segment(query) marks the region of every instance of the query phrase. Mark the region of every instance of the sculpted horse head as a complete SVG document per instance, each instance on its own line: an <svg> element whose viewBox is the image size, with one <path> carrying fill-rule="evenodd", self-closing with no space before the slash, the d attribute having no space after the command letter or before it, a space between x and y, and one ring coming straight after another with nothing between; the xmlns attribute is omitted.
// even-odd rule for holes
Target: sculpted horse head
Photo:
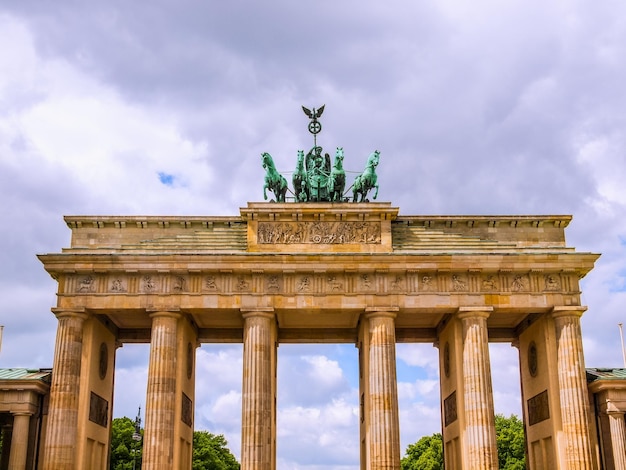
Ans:
<svg viewBox="0 0 626 470"><path fill-rule="evenodd" d="M267 200L266 190L268 189L273 192L276 197L277 202L285 202L285 197L287 189L287 182L285 178L277 172L273 159L269 153L265 152L261 154L263 168L266 169L265 183L263 188L264 194L264 199Z"/></svg>
<svg viewBox="0 0 626 470"><path fill-rule="evenodd" d="M343 169L343 165L344 155L343 147L337 147L335 156L334 167L339 169Z"/></svg>
<svg viewBox="0 0 626 470"><path fill-rule="evenodd" d="M366 168L371 168L371 171L374 171L377 166L378 166L379 162L380 155L380 151L376 150L368 157Z"/></svg>
<svg viewBox="0 0 626 470"><path fill-rule="evenodd" d="M379 187L377 183L377 176L375 170L379 163L380 153L377 149L368 158L366 167L362 174L357 177L353 185L353 202L357 202L358 196L361 195L359 203L367 201L367 194L369 190L375 188L376 190L373 199L377 198Z"/></svg>

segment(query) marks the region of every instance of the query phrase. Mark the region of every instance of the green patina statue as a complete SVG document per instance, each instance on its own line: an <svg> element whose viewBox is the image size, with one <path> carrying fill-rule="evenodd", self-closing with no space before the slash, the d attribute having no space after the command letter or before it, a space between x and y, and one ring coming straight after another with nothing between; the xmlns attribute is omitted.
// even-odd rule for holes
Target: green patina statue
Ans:
<svg viewBox="0 0 626 470"><path fill-rule="evenodd" d="M317 109L310 110L303 107L304 112L312 120L309 124L309 131L314 137L314 145L309 152L305 155L303 150L298 149L296 167L292 177L293 191L295 202L344 202L349 200L344 193L346 182L346 175L343 166L344 154L343 147L337 147L332 167L329 153L323 153L322 147L317 145L316 136L321 130L321 124L318 120L324 109L324 105ZM376 150L368 158L365 170L355 180L351 187L353 192L353 202L368 202L367 195L370 190L375 188L373 199L377 198L379 188L377 182L376 168L379 162L380 151ZM267 189L274 193L277 202L285 202L286 194L288 188L286 179L277 171L270 153L264 152L262 156L263 167L266 171L264 190L264 199L267 200Z"/></svg>
<svg viewBox="0 0 626 470"><path fill-rule="evenodd" d="M369 157L367 161L366 167L362 174L358 176L353 184L353 202L365 202L367 201L366 197L369 190L375 188L376 190L374 194L373 199L377 198L379 187L377 183L377 176L375 170L378 165L380 152L376 149ZM360 201L357 201L359 195L361 196Z"/></svg>
<svg viewBox="0 0 626 470"><path fill-rule="evenodd" d="M285 202L285 197L288 187L286 179L276 170L273 160L270 154L265 151L262 155L263 168L266 168L265 184L263 189L264 193L264 199L267 200L267 195L266 190L268 189L274 193L277 202Z"/></svg>
<svg viewBox="0 0 626 470"><path fill-rule="evenodd" d="M344 156L343 147L337 147L333 167L329 179L328 185L330 201L335 202L342 202L345 185L345 172L343 168L343 162Z"/></svg>

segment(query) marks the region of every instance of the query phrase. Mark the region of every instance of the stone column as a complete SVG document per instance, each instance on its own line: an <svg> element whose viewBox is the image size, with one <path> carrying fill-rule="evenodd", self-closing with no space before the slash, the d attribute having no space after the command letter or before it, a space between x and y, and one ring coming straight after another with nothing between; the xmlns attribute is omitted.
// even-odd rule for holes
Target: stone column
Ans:
<svg viewBox="0 0 626 470"><path fill-rule="evenodd" d="M273 404L274 398L273 394L275 377L273 367L273 357L275 350L275 316L273 311L252 311L243 313L244 322L243 341L243 377L242 400L242 429L241 466L242 470L272 470L274 463L273 446L275 423L275 416Z"/></svg>
<svg viewBox="0 0 626 470"><path fill-rule="evenodd" d="M76 454L79 396L81 376L81 363L84 321L89 317L84 312L53 309L58 322L50 395L47 430L44 451L43 466L44 470L73 470L77 467Z"/></svg>
<svg viewBox="0 0 626 470"><path fill-rule="evenodd" d="M485 469L497 469L498 465L493 397L488 342L487 320L493 308L481 307L467 307L459 309L458 318L462 321L463 333L463 362L462 366L463 376L464 402L465 410L464 451L467 464L472 470Z"/></svg>
<svg viewBox="0 0 626 470"><path fill-rule="evenodd" d="M152 320L151 339L146 402L143 455L142 466L143 470L167 470L173 468L176 391L176 380L177 366L183 366L176 363L177 351L177 338L178 322L181 317L180 313L174 312L155 312L150 315Z"/></svg>
<svg viewBox="0 0 626 470"><path fill-rule="evenodd" d="M589 432L589 404L580 325L580 317L587 308L578 306L572 307L554 307L552 315L555 321L557 344L557 363L560 400L560 407L563 431L565 439L565 463L568 469L593 469L593 460Z"/></svg>
<svg viewBox="0 0 626 470"><path fill-rule="evenodd" d="M624 416L624 412L613 412L609 411L607 414L609 423L614 463L614 470L626 470L626 425Z"/></svg>
<svg viewBox="0 0 626 470"><path fill-rule="evenodd" d="M8 468L10 470L25 470L26 466L29 437L29 426L32 413L24 412L13 412L13 427L10 456Z"/></svg>
<svg viewBox="0 0 626 470"><path fill-rule="evenodd" d="M365 316L369 324L369 396L365 399L369 401L370 419L368 436L369 442L369 469L374 470L400 469L400 446L395 347L395 321L396 313L387 311L373 311L369 309Z"/></svg>

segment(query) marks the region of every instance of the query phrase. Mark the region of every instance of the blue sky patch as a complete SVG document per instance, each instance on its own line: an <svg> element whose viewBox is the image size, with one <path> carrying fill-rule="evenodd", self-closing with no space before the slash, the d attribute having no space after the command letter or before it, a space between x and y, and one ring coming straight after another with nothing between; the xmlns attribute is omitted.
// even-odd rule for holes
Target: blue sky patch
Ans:
<svg viewBox="0 0 626 470"><path fill-rule="evenodd" d="M168 174L163 172L159 172L158 175L159 179L161 183L167 186L173 186L174 180L175 179L174 175Z"/></svg>

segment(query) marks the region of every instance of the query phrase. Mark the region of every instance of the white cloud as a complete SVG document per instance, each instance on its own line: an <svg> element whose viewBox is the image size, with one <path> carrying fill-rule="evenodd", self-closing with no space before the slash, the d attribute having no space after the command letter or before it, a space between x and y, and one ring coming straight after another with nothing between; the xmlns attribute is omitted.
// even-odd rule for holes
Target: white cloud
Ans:
<svg viewBox="0 0 626 470"><path fill-rule="evenodd" d="M408 365L411 366L427 369L429 373L433 373L437 374L439 367L438 349L434 348L429 344L407 344L398 344L396 348L396 355L397 359L401 360Z"/></svg>

